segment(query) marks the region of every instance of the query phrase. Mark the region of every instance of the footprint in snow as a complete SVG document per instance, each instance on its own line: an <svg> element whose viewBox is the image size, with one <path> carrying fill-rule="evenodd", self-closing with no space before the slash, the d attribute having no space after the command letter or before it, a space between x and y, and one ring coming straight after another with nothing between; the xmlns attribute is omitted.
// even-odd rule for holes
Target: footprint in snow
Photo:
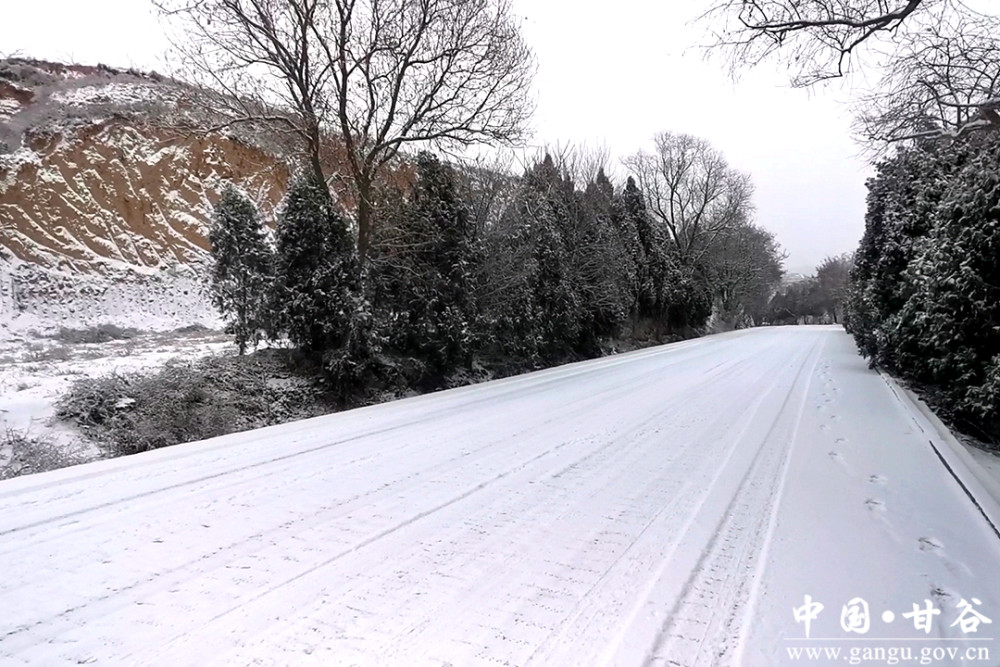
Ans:
<svg viewBox="0 0 1000 667"><path fill-rule="evenodd" d="M952 596L950 593L939 586L934 586L931 590L931 595L938 604L938 605L943 606Z"/></svg>
<svg viewBox="0 0 1000 667"><path fill-rule="evenodd" d="M822 424L818 427L823 431L828 431L830 427L828 424Z"/></svg>
<svg viewBox="0 0 1000 667"><path fill-rule="evenodd" d="M885 485L888 480L885 476L877 474L873 474L869 476L869 482L873 484Z"/></svg>
<svg viewBox="0 0 1000 667"><path fill-rule="evenodd" d="M930 537L922 537L918 539L918 544L921 551L938 551L943 547L942 543L937 539Z"/></svg>
<svg viewBox="0 0 1000 667"><path fill-rule="evenodd" d="M844 437L839 437L835 439L835 443L839 444L842 443L846 442L848 440Z"/></svg>
<svg viewBox="0 0 1000 667"><path fill-rule="evenodd" d="M865 503L869 511L885 511L885 503L878 499L872 498L868 498Z"/></svg>
<svg viewBox="0 0 1000 667"><path fill-rule="evenodd" d="M836 451L831 451L827 454L833 461L841 465L846 467L846 463L844 459L840 453Z"/></svg>

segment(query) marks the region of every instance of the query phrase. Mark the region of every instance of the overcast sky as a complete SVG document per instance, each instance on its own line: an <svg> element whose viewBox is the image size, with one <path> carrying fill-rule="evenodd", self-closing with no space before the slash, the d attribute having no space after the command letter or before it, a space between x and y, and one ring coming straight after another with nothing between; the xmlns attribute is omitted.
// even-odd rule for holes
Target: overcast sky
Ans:
<svg viewBox="0 0 1000 667"><path fill-rule="evenodd" d="M863 231L865 179L870 172L850 138L850 113L843 103L850 93L841 86L811 91L791 90L783 73L771 65L749 72L734 84L720 62L705 61L697 45L705 41L700 26L689 24L702 2L663 2L659 0L515 0L527 40L537 54L535 145L574 143L606 148L615 160L643 148L651 150L653 134L659 131L684 132L704 137L723 152L732 165L751 174L756 187L757 222L772 231L788 255L786 270L809 273L826 256L854 249ZM151 9L144 0L32 0L5 7L0 29L0 55L20 55L61 61L166 70L162 56L168 45Z"/></svg>

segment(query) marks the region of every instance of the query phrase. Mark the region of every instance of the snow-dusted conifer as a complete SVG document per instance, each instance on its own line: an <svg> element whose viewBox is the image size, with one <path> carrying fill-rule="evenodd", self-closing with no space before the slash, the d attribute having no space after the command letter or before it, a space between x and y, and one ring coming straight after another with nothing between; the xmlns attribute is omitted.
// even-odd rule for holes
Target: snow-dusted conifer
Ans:
<svg viewBox="0 0 1000 667"><path fill-rule="evenodd" d="M470 274L473 257L471 223L467 205L460 196L454 171L431 153L424 152L418 155L416 180L409 198L399 206L397 212L377 237L373 254L377 300L386 320L386 333L396 351L422 360L428 373L436 375L447 373L469 358L472 340L473 298Z"/></svg>
<svg viewBox="0 0 1000 667"><path fill-rule="evenodd" d="M359 270L352 237L344 219L337 211L326 184L310 172L293 179L279 215L277 229L276 278L273 312L278 330L286 335L293 344L306 352L320 354L343 347L351 328L359 290Z"/></svg>
<svg viewBox="0 0 1000 667"><path fill-rule="evenodd" d="M261 216L252 201L230 184L223 189L220 200L215 207L209 236L213 261L211 291L213 302L223 315L233 333L241 355L245 353L248 345L259 341L264 324L264 312L271 278L272 252L268 244Z"/></svg>
<svg viewBox="0 0 1000 667"><path fill-rule="evenodd" d="M549 359L556 359L577 348L582 332L583 310L574 275L574 268L567 239L573 224L570 202L573 195L573 183L562 176L552 157L547 154L541 162L536 164L525 177L518 208L521 216L530 224L534 244L535 272L532 280L536 307L541 314L538 321L542 355Z"/></svg>

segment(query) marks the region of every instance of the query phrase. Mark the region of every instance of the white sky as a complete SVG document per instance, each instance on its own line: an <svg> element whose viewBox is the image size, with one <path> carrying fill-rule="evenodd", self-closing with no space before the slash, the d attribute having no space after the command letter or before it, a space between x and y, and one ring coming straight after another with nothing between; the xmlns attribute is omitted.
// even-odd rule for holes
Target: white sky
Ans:
<svg viewBox="0 0 1000 667"><path fill-rule="evenodd" d="M652 135L659 131L684 132L704 137L723 152L733 166L751 173L756 187L757 222L772 231L788 254L787 270L810 272L825 256L853 250L862 234L865 202L864 178L870 173L849 136L850 111L835 100L849 97L845 90L790 90L785 76L769 65L749 73L736 84L729 79L721 62L705 62L696 46L704 40L700 28L689 24L703 2L664 2L660 0L562 0L513 0L524 21L525 37L537 55L535 145L574 143L605 147L616 160L641 148L652 149ZM166 70L162 56L168 45L149 3L144 0L6 0L0 30L0 55L20 55L62 61Z"/></svg>

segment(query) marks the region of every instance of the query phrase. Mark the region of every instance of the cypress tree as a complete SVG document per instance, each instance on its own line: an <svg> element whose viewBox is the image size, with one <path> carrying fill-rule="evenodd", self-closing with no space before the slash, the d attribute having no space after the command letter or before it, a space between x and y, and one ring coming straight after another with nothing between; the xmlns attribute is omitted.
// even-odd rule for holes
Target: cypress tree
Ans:
<svg viewBox="0 0 1000 667"><path fill-rule="evenodd" d="M359 268L352 237L344 219L336 210L326 183L310 172L293 180L279 215L277 230L276 286L273 313L278 330L286 335L293 344L307 353L322 354L345 345L358 304Z"/></svg>
<svg viewBox="0 0 1000 667"><path fill-rule="evenodd" d="M417 177L408 201L401 206L382 242L376 241L373 257L375 267L376 301L386 314L388 337L397 351L418 358L426 364L429 372L436 375L448 372L467 360L471 352L471 327L474 314L471 279L473 255L471 222L467 205L460 196L454 171L431 153L423 152L417 158Z"/></svg>
<svg viewBox="0 0 1000 667"><path fill-rule="evenodd" d="M233 332L240 356L245 354L248 345L259 341L264 322L267 294L271 280L272 252L268 245L261 217L253 203L230 184L224 188L219 203L215 206L209 236L213 261L211 291L213 302L226 319L228 328Z"/></svg>

